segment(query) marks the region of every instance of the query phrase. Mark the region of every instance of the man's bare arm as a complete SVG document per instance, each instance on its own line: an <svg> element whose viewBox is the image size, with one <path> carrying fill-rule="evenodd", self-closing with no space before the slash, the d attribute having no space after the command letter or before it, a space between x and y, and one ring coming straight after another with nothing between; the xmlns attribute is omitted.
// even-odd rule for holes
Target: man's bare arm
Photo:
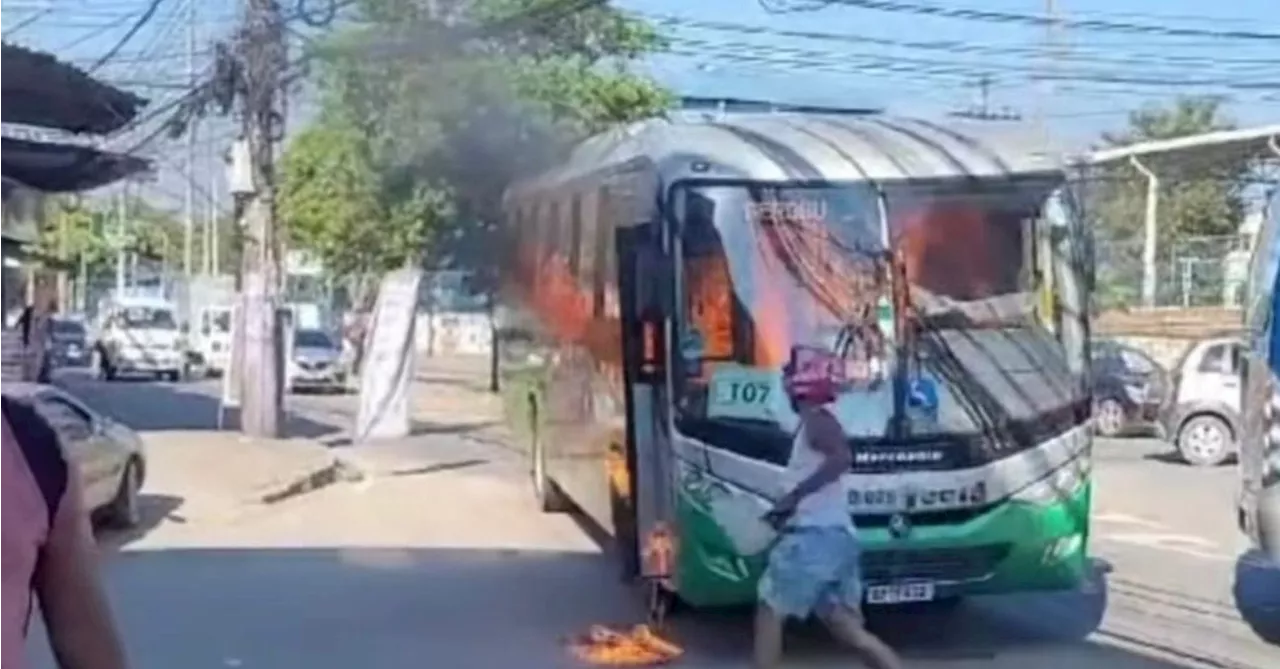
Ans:
<svg viewBox="0 0 1280 669"><path fill-rule="evenodd" d="M48 542L43 552L35 586L50 643L61 669L124 669L127 665L122 645L105 595L99 582L97 548L82 499L77 472L72 467L69 472L67 489L50 529Z"/></svg>
<svg viewBox="0 0 1280 669"><path fill-rule="evenodd" d="M811 446L824 456L823 464L811 475L799 483L778 505L782 506L793 506L806 496L837 480L848 471L852 463L852 455L846 441L843 429L837 420L825 409L815 409L805 413L804 417L806 434Z"/></svg>

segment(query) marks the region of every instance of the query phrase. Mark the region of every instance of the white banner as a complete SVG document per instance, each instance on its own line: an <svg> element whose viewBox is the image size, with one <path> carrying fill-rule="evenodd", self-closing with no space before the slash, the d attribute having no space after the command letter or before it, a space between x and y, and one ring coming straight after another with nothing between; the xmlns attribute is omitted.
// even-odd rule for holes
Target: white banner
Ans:
<svg viewBox="0 0 1280 669"><path fill-rule="evenodd" d="M398 270L387 275L381 284L376 305L365 336L365 361L361 372L358 413L353 434L353 444L371 440L403 438L410 434L409 392L413 375L416 310L421 272L417 270Z"/></svg>
<svg viewBox="0 0 1280 669"><path fill-rule="evenodd" d="M244 335L244 320L241 316L243 311L240 305L234 305L230 312L231 325L230 348L227 358L226 368L222 372L221 410L240 407L241 378L243 367Z"/></svg>

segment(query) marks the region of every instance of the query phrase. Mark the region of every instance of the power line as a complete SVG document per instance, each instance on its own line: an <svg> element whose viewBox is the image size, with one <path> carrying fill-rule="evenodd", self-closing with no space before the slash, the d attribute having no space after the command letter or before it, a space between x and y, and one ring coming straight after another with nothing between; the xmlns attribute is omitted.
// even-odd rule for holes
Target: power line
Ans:
<svg viewBox="0 0 1280 669"><path fill-rule="evenodd" d="M690 19L670 15L638 13L638 16L665 26L769 37L778 37L859 45L873 45L932 51L980 55L1025 57L1043 53L1043 46L992 46L957 40L939 40L921 41L886 38L854 33L838 33L808 30L786 29L721 21ZM1194 66L1207 67L1220 64L1245 65L1272 68L1280 66L1280 58L1236 58L1212 56L1184 56L1176 54L1146 54L1138 53L1127 57L1109 58L1091 56L1065 55L1067 59L1100 64L1132 65L1163 64L1180 67Z"/></svg>
<svg viewBox="0 0 1280 669"><path fill-rule="evenodd" d="M1191 86L1249 91L1265 91L1280 90L1280 80L1260 80L1239 78L1189 79L1171 74L1167 76L1145 76L1097 71L1062 72L1045 74L1030 66L1007 64L957 62L953 60L929 59L766 46L740 42L722 42L674 38L671 43L703 51L672 49L667 53L689 57L713 57L736 61L749 61L765 64L784 64L819 67L850 74L863 73L862 69L852 70L847 67L852 59L859 63L859 68L870 68L910 74L949 75L970 79L987 70L996 70L1020 75L1029 80L1075 82L1099 84L1183 88Z"/></svg>
<svg viewBox="0 0 1280 669"><path fill-rule="evenodd" d="M92 39L126 23L130 19L137 15L134 13L126 14L119 17L115 20L101 26L98 29L89 31L81 35L74 40L58 48L57 51L68 51L87 42Z"/></svg>
<svg viewBox="0 0 1280 669"><path fill-rule="evenodd" d="M1061 28L1085 31L1173 37L1186 37L1273 42L1280 41L1280 32L1266 32L1242 30L1216 30L1094 19L1058 19L1032 14L947 7L889 0L826 0L829 4L833 4L868 10L992 23L1014 24L1040 28L1056 25Z"/></svg>
<svg viewBox="0 0 1280 669"><path fill-rule="evenodd" d="M92 73L114 57L152 18L164 0L151 0L150 4L126 34L110 49L89 68L87 72Z"/></svg>
<svg viewBox="0 0 1280 669"><path fill-rule="evenodd" d="M3 33L3 37L7 38L36 22L36 21L52 12L53 8L51 7L34 13L28 18L21 21L15 26Z"/></svg>

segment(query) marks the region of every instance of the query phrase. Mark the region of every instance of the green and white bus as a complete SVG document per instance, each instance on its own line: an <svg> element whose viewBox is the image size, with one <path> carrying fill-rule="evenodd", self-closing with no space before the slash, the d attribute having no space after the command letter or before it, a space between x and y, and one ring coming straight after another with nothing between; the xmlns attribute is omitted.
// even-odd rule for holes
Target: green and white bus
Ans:
<svg viewBox="0 0 1280 669"><path fill-rule="evenodd" d="M849 507L863 540L868 599L873 604L955 600L966 595L1075 588L1086 575L1091 491L1087 311L1092 257L1063 161L1036 141L1040 133L1001 124L933 122L880 115L762 114L698 121L651 120L586 141L563 165L508 189L504 278L497 323L502 376L512 420L529 435L534 486L546 510L577 508L608 534L624 575L652 583L656 603L672 593L694 607L752 602L763 557L738 555L708 512L713 502L752 505L763 513L778 495L797 420L781 390L780 369L792 344L824 345L842 354L857 383L834 406L854 452Z"/></svg>

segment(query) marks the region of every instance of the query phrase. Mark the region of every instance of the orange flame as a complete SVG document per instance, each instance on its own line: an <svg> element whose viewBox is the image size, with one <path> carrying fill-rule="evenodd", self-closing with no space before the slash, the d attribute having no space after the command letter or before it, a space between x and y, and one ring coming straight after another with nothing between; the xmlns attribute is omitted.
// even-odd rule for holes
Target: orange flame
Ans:
<svg viewBox="0 0 1280 669"><path fill-rule="evenodd" d="M571 654L579 660L594 666L655 666L669 663L683 655L683 648L656 635L645 625L636 626L628 633L617 632L601 625L593 625L587 634L570 641L568 645Z"/></svg>

